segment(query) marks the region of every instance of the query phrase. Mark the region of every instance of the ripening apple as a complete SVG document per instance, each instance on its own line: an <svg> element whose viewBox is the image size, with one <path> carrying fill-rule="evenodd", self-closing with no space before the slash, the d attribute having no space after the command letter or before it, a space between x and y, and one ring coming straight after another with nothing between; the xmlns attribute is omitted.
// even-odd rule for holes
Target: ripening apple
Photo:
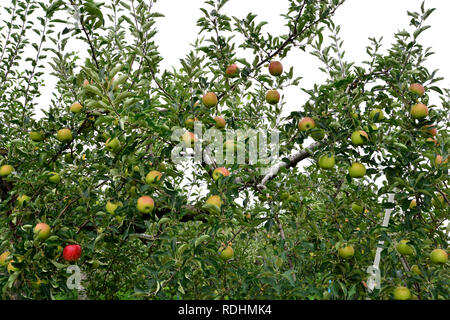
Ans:
<svg viewBox="0 0 450 320"><path fill-rule="evenodd" d="M393 294L395 300L407 300L411 299L412 296L410 290L406 287L398 287L394 289Z"/></svg>
<svg viewBox="0 0 450 320"><path fill-rule="evenodd" d="M372 109L370 113L370 118L375 121L379 121L383 120L385 116L384 115L383 111L380 109Z"/></svg>
<svg viewBox="0 0 450 320"><path fill-rule="evenodd" d="M416 94L420 96L423 96L425 92L425 88L421 84L417 83L414 83L409 86L409 91Z"/></svg>
<svg viewBox="0 0 450 320"><path fill-rule="evenodd" d="M319 141L323 139L324 139L325 135L325 131L323 129L317 128L315 128L311 130L310 135L315 141Z"/></svg>
<svg viewBox="0 0 450 320"><path fill-rule="evenodd" d="M202 98L202 101L205 106L209 108L216 106L218 103L218 99L215 93L211 92L207 92Z"/></svg>
<svg viewBox="0 0 450 320"><path fill-rule="evenodd" d="M229 245L225 247L224 245L219 248L220 259L225 260L225 261L230 259L233 257L234 253L234 252L233 248Z"/></svg>
<svg viewBox="0 0 450 320"><path fill-rule="evenodd" d="M70 110L73 113L80 113L83 108L83 106L78 102L76 102L71 105Z"/></svg>
<svg viewBox="0 0 450 320"><path fill-rule="evenodd" d="M110 214L114 214L117 209L117 208L122 206L122 203L120 202L114 202L108 201L105 206L106 211Z"/></svg>
<svg viewBox="0 0 450 320"><path fill-rule="evenodd" d="M281 63L278 61L272 61L269 65L269 73L273 76L279 76L281 75L283 71L283 67Z"/></svg>
<svg viewBox="0 0 450 320"><path fill-rule="evenodd" d="M428 116L429 110L428 112L428 108L425 104L419 103L420 104L416 104L411 107L411 116L415 119L423 119Z"/></svg>
<svg viewBox="0 0 450 320"><path fill-rule="evenodd" d="M418 276L422 275L422 273L418 265L414 265L412 266L411 266L410 270L417 275L420 275Z"/></svg>
<svg viewBox="0 0 450 320"><path fill-rule="evenodd" d="M208 198L205 204L204 206L203 204L203 209L205 209L212 213L220 213L220 208L222 204L222 201L219 195L213 195Z"/></svg>
<svg viewBox="0 0 450 320"><path fill-rule="evenodd" d="M318 164L319 162L319 167L326 170L328 169L332 169L334 167L335 163L335 158L333 154L329 152L320 156L319 159Z"/></svg>
<svg viewBox="0 0 450 320"><path fill-rule="evenodd" d="M33 231L36 238L36 239L41 240L45 240L50 236L51 230L50 226L48 224L44 223L38 223L35 227Z"/></svg>
<svg viewBox="0 0 450 320"><path fill-rule="evenodd" d="M48 179L51 183L58 184L61 180L61 178L59 174L55 172L50 172L49 179Z"/></svg>
<svg viewBox="0 0 450 320"><path fill-rule="evenodd" d="M158 171L154 170L151 170L146 176L145 180L147 184L151 184L160 181L161 177L162 177L162 173Z"/></svg>
<svg viewBox="0 0 450 320"><path fill-rule="evenodd" d="M314 120L313 119L309 117L305 117L299 122L298 127L300 131L307 131L307 130L315 128L316 125Z"/></svg>
<svg viewBox="0 0 450 320"><path fill-rule="evenodd" d="M213 118L216 123L215 126L216 128L221 129L225 128L226 124L226 123L225 119L221 116L216 116Z"/></svg>
<svg viewBox="0 0 450 320"><path fill-rule="evenodd" d="M367 140L369 139L368 135L365 131L361 130L359 130L354 132L353 132L351 136L351 140L353 145L363 145L365 141L364 141L362 137L364 136Z"/></svg>
<svg viewBox="0 0 450 320"><path fill-rule="evenodd" d="M267 103L268 102L270 104L277 104L280 100L280 95L278 91L276 90L268 90L265 97Z"/></svg>
<svg viewBox="0 0 450 320"><path fill-rule="evenodd" d="M353 212L359 214L361 214L363 212L364 208L359 204L355 202L353 203L352 203L351 207Z"/></svg>
<svg viewBox="0 0 450 320"><path fill-rule="evenodd" d="M414 251L412 247L407 244L410 241L408 240L402 240L397 244L396 248L399 253L403 255L414 255Z"/></svg>
<svg viewBox="0 0 450 320"><path fill-rule="evenodd" d="M349 169L349 175L353 178L360 178L364 177L365 173L366 173L366 169L364 165L360 163L354 162Z"/></svg>
<svg viewBox="0 0 450 320"><path fill-rule="evenodd" d="M189 129L193 129L194 127L194 123L196 120L196 118L189 117L191 118L187 118L184 123L186 128Z"/></svg>
<svg viewBox="0 0 450 320"><path fill-rule="evenodd" d="M432 142L437 146L439 146L439 142L433 137L430 137L426 139L426 142Z"/></svg>
<svg viewBox="0 0 450 320"><path fill-rule="evenodd" d="M441 155L437 155L435 159L435 164L438 165L443 164L444 162L444 164L448 162L449 157L447 157L444 161L443 158Z"/></svg>
<svg viewBox="0 0 450 320"><path fill-rule="evenodd" d="M437 129L435 125L425 125L423 128L423 130L427 132L427 133L433 135L431 136L436 136L437 134Z"/></svg>
<svg viewBox="0 0 450 320"><path fill-rule="evenodd" d="M195 143L197 140L197 138L194 133L188 131L186 132L185 132L181 138L181 139L184 143L186 147L191 148L193 148Z"/></svg>
<svg viewBox="0 0 450 320"><path fill-rule="evenodd" d="M2 165L0 168L0 177L5 177L11 174L14 170L14 169L11 165L5 164L7 165Z"/></svg>
<svg viewBox="0 0 450 320"><path fill-rule="evenodd" d="M154 200L149 196L141 196L137 201L137 210L142 213L147 214L152 212L154 208Z"/></svg>
<svg viewBox="0 0 450 320"><path fill-rule="evenodd" d="M352 258L354 254L354 250L353 246L349 245L348 246L342 247L339 248L338 251L339 256L344 259L348 259Z"/></svg>
<svg viewBox="0 0 450 320"><path fill-rule="evenodd" d="M119 139L116 137L112 139L110 138L106 141L105 146L107 150L113 153L117 153L120 150L121 146Z"/></svg>
<svg viewBox="0 0 450 320"><path fill-rule="evenodd" d="M3 252L0 256L0 266L4 266L3 267L7 266L8 262L8 258L10 257L10 252L8 251Z"/></svg>
<svg viewBox="0 0 450 320"><path fill-rule="evenodd" d="M447 263L448 259L448 255L446 251L442 249L435 249L431 252L430 257L431 261L436 264L443 264Z"/></svg>
<svg viewBox="0 0 450 320"><path fill-rule="evenodd" d="M223 167L219 167L214 170L212 174L213 179L216 181L222 176L224 176L225 177L230 175L230 174L229 170Z"/></svg>
<svg viewBox="0 0 450 320"><path fill-rule="evenodd" d="M416 199L412 199L410 203L409 208L412 209L416 207L417 206Z"/></svg>
<svg viewBox="0 0 450 320"><path fill-rule="evenodd" d="M76 244L72 245L67 245L63 250L63 258L67 261L72 262L76 261L80 258L82 253L82 249L80 245Z"/></svg>
<svg viewBox="0 0 450 320"><path fill-rule="evenodd" d="M239 74L239 68L236 64L232 64L227 67L225 72L227 77L233 78L237 77Z"/></svg>
<svg viewBox="0 0 450 320"><path fill-rule="evenodd" d="M40 142L44 140L44 133L40 131L39 132L35 131L31 131L30 133L29 131L29 137L32 141L36 142Z"/></svg>

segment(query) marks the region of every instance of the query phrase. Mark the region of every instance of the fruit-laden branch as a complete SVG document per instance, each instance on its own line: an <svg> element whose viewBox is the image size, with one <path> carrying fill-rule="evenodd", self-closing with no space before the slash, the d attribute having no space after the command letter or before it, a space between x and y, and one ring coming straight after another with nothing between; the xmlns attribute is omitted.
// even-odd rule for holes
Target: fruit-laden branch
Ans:
<svg viewBox="0 0 450 320"><path fill-rule="evenodd" d="M311 156L313 151L318 148L324 144L324 142L316 142L305 149L299 151L293 155L288 157L288 162L282 161L271 167L268 172L257 186L258 189L262 191L266 188L266 183L277 175L280 169L284 167L287 168L295 167L299 162Z"/></svg>

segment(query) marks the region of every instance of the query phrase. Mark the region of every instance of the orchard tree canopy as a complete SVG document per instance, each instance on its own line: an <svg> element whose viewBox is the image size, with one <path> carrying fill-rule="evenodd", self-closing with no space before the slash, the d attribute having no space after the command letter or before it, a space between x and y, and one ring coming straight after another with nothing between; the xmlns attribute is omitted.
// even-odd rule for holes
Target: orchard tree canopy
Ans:
<svg viewBox="0 0 450 320"><path fill-rule="evenodd" d="M8 18L0 24L0 289L4 299L449 299L448 241L449 198L448 171L450 89L439 86L439 73L423 67L432 50L421 45L421 37L429 31L427 21L434 8L404 8L411 24L395 34L395 42L387 46L379 39L371 38L364 64L346 61L343 39L333 17L346 0L289 0L289 10L282 16L286 26L275 35L264 32L266 23L251 12L240 18L227 15L227 0L205 0L197 26L201 32L177 68L162 70L155 22L163 16L156 11L156 0L50 0L13 0L1 2ZM326 81L304 89L300 71L282 62L288 54L300 50L310 53L322 62ZM292 87L309 95L288 113L281 113L287 104L282 91ZM35 114L49 76L58 79L51 91L41 115ZM438 97L438 103L431 104L431 95Z"/></svg>

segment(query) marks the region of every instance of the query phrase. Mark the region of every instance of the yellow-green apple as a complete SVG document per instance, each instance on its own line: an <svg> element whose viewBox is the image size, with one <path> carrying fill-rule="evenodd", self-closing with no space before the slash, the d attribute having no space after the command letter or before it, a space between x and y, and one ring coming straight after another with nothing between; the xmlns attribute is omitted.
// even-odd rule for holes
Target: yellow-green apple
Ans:
<svg viewBox="0 0 450 320"><path fill-rule="evenodd" d="M232 64L227 67L225 72L227 77L233 78L237 77L239 74L239 68L236 64Z"/></svg>
<svg viewBox="0 0 450 320"><path fill-rule="evenodd" d="M11 174L14 170L14 169L11 165L5 164L7 165L2 165L0 168L0 177L5 177Z"/></svg>
<svg viewBox="0 0 450 320"><path fill-rule="evenodd" d="M116 137L112 139L110 138L106 141L105 145L107 150L113 153L117 153L120 149L121 148L121 144L118 138Z"/></svg>
<svg viewBox="0 0 450 320"><path fill-rule="evenodd" d="M147 214L152 212L154 208L154 200L149 196L141 196L137 201L137 210L142 213Z"/></svg>
<svg viewBox="0 0 450 320"><path fill-rule="evenodd" d="M117 209L123 205L122 202L114 202L108 201L105 206L106 210L109 214L114 214Z"/></svg>
<svg viewBox="0 0 450 320"><path fill-rule="evenodd" d="M362 213L364 208L359 204L355 202L353 203L352 203L351 207L353 212L358 213L356 214L360 214Z"/></svg>
<svg viewBox="0 0 450 320"><path fill-rule="evenodd" d="M277 104L280 100L280 95L278 91L276 90L268 90L265 97L267 103L268 102L270 104Z"/></svg>
<svg viewBox="0 0 450 320"><path fill-rule="evenodd" d="M408 240L402 240L397 244L396 248L399 253L403 255L414 255L414 251L412 247L407 244L410 241Z"/></svg>
<svg viewBox="0 0 450 320"><path fill-rule="evenodd" d="M360 163L356 162L354 162L349 169L349 175L353 178L361 178L365 175L366 171L366 169L364 165Z"/></svg>
<svg viewBox="0 0 450 320"><path fill-rule="evenodd" d="M39 132L35 131L31 131L30 133L29 131L29 137L32 141L39 142L44 140L44 133L40 131Z"/></svg>
<svg viewBox="0 0 450 320"><path fill-rule="evenodd" d="M214 180L218 180L221 176L229 176L230 174L229 170L223 167L218 167L220 168L217 168L213 171L212 176Z"/></svg>
<svg viewBox="0 0 450 320"><path fill-rule="evenodd" d="M430 257L431 261L436 264L443 264L447 263L448 259L448 255L446 251L442 249L435 249L431 252Z"/></svg>
<svg viewBox="0 0 450 320"><path fill-rule="evenodd" d="M393 294L395 300L407 300L411 299L412 296L410 290L406 287L398 287L394 289Z"/></svg>
<svg viewBox="0 0 450 320"><path fill-rule="evenodd" d="M206 202L203 206L202 208L212 213L220 213L220 209L222 204L222 201L219 195L213 195L209 197Z"/></svg>
<svg viewBox="0 0 450 320"><path fill-rule="evenodd" d="M418 265L414 265L412 266L411 266L410 270L417 275L420 275L418 276L422 275L422 273Z"/></svg>
<svg viewBox="0 0 450 320"><path fill-rule="evenodd" d="M330 169L334 167L335 163L335 158L333 154L329 152L329 153L324 154L319 157L319 167L323 169Z"/></svg>
<svg viewBox="0 0 450 320"><path fill-rule="evenodd" d="M313 119L309 117L305 117L298 123L298 127L300 131L307 131L307 130L315 128L316 125L314 120Z"/></svg>
<svg viewBox="0 0 450 320"><path fill-rule="evenodd" d="M8 263L8 260L10 256L10 252L8 251L4 251L0 256L0 266L1 266L5 267Z"/></svg>
<svg viewBox="0 0 450 320"><path fill-rule="evenodd" d="M269 73L274 76L279 76L281 75L283 71L283 67L281 63L278 61L272 61L269 65Z"/></svg>
<svg viewBox="0 0 450 320"><path fill-rule="evenodd" d="M32 199L28 196L26 195L22 195L17 198L18 205L22 207L24 203L24 202L28 202Z"/></svg>
<svg viewBox="0 0 450 320"><path fill-rule="evenodd" d="M151 170L146 176L145 180L147 184L151 184L157 182L161 179L162 175L162 173L158 171L154 170Z"/></svg>
<svg viewBox="0 0 450 320"><path fill-rule="evenodd" d="M188 131L186 132L185 132L181 138L181 139L184 143L186 147L191 148L193 148L195 143L197 140L197 138L194 133Z"/></svg>
<svg viewBox="0 0 450 320"><path fill-rule="evenodd" d="M223 260L228 260L232 258L234 254L234 252L233 248L229 245L225 247L225 245L222 245L219 249L220 258Z"/></svg>
<svg viewBox="0 0 450 320"><path fill-rule="evenodd" d="M353 145L363 145L365 141L364 141L362 137L364 136L367 140L369 139L368 135L365 131L361 130L359 130L354 132L353 132L351 136L351 140Z"/></svg>
<svg viewBox="0 0 450 320"><path fill-rule="evenodd" d="M49 177L49 179L48 179L51 183L58 184L61 180L61 178L59 174L55 172L50 172Z"/></svg>
<svg viewBox="0 0 450 320"><path fill-rule="evenodd" d="M45 240L50 236L51 230L50 226L48 224L44 223L38 223L34 228L34 230L33 231L36 238L36 239L41 240Z"/></svg>
<svg viewBox="0 0 450 320"><path fill-rule="evenodd" d="M186 128L189 129L193 129L196 121L198 121L198 119L196 117L192 118L194 117L190 117L186 119L184 123Z"/></svg>
<svg viewBox="0 0 450 320"><path fill-rule="evenodd" d="M409 86L409 91L416 94L420 96L423 96L425 92L425 88L421 84L417 83L414 83Z"/></svg>
<svg viewBox="0 0 450 320"><path fill-rule="evenodd" d="M318 141L322 140L325 136L325 131L319 128L315 128L311 130L310 135L314 140Z"/></svg>
<svg viewBox="0 0 450 320"><path fill-rule="evenodd" d="M76 102L71 105L70 110L73 113L80 113L83 108L83 106L78 102Z"/></svg>
<svg viewBox="0 0 450 320"><path fill-rule="evenodd" d="M379 121L383 120L385 116L384 115L383 111L380 109L372 109L370 113L370 118L375 121Z"/></svg>
<svg viewBox="0 0 450 320"><path fill-rule="evenodd" d="M428 108L425 104L419 103L420 104L416 104L411 107L411 116L415 119L423 119L428 116L429 110L428 112Z"/></svg>
<svg viewBox="0 0 450 320"><path fill-rule="evenodd" d="M221 129L225 128L226 124L226 123L225 119L221 116L216 116L213 118L216 124L215 125L216 128Z"/></svg>
<svg viewBox="0 0 450 320"><path fill-rule="evenodd" d="M218 99L215 93L211 92L207 92L202 98L202 101L205 106L209 108L212 107L216 106L218 103Z"/></svg>
<svg viewBox="0 0 450 320"><path fill-rule="evenodd" d="M72 140L73 139L72 132L71 130L67 128L62 128L64 129L60 129L57 133L57 136L56 136L59 141L64 142L68 142Z"/></svg>
<svg viewBox="0 0 450 320"><path fill-rule="evenodd" d="M348 245L344 247L340 247L338 250L338 253L340 257L344 259L348 259L352 258L354 254L354 250L353 246L349 245Z"/></svg>
<svg viewBox="0 0 450 320"><path fill-rule="evenodd" d="M412 199L410 203L409 208L412 209L416 207L417 205L416 199Z"/></svg>

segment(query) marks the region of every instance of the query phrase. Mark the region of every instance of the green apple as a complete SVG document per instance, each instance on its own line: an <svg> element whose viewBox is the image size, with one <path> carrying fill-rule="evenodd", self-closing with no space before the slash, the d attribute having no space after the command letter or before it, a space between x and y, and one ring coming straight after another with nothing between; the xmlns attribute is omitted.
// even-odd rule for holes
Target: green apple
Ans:
<svg viewBox="0 0 450 320"><path fill-rule="evenodd" d="M194 118L190 117L191 118L187 118L184 123L186 128L189 129L193 129L194 127L194 122L195 122Z"/></svg>
<svg viewBox="0 0 450 320"><path fill-rule="evenodd" d="M354 250L353 246L349 245L348 246L342 247L339 248L338 251L339 256L344 259L349 259L353 257L354 255Z"/></svg>
<svg viewBox="0 0 450 320"><path fill-rule="evenodd" d="M408 240L401 240L400 243L397 244L396 248L399 253L403 255L414 255L414 251L412 247L407 244L410 241Z"/></svg>
<svg viewBox="0 0 450 320"><path fill-rule="evenodd" d="M11 174L14 170L14 168L10 165L6 164L8 165L2 165L0 168L0 177L5 177Z"/></svg>
<svg viewBox="0 0 450 320"><path fill-rule="evenodd" d="M234 252L233 248L229 245L225 247L223 246L222 245L219 249L220 258L225 261L230 259L233 257L234 253Z"/></svg>
<svg viewBox="0 0 450 320"><path fill-rule="evenodd" d="M420 96L423 96L425 92L425 88L421 84L417 83L414 83L409 86L409 91L416 94Z"/></svg>
<svg viewBox="0 0 450 320"><path fill-rule="evenodd" d="M112 139L110 138L108 139L105 144L107 150L113 153L117 153L120 149L121 148L121 144L118 138L117 137Z"/></svg>
<svg viewBox="0 0 450 320"><path fill-rule="evenodd" d="M323 169L332 169L335 165L335 158L333 154L329 152L329 153L324 154L319 157L319 167Z"/></svg>
<svg viewBox="0 0 450 320"><path fill-rule="evenodd" d="M149 196L141 196L137 201L137 210L142 213L147 214L152 212L154 208L154 200Z"/></svg>
<svg viewBox="0 0 450 320"><path fill-rule="evenodd" d="M364 208L359 204L355 202L353 203L352 203L351 207L353 212L359 214L361 214L363 212Z"/></svg>
<svg viewBox="0 0 450 320"><path fill-rule="evenodd" d="M271 90L267 91L265 99L266 99L266 103L267 102L270 104L277 104L280 100L280 95L278 91L276 90Z"/></svg>
<svg viewBox="0 0 450 320"><path fill-rule="evenodd" d="M30 132L29 133L29 137L32 141L36 142L40 142L44 140L44 133L40 131L41 132L32 131Z"/></svg>
<svg viewBox="0 0 450 320"><path fill-rule="evenodd" d="M313 119L309 117L305 117L298 123L298 127L300 131L306 131L312 129L316 127L315 121Z"/></svg>
<svg viewBox="0 0 450 320"><path fill-rule="evenodd" d="M421 276L422 274L422 273L418 265L415 265L411 266L410 270L417 275Z"/></svg>
<svg viewBox="0 0 450 320"><path fill-rule="evenodd" d="M416 104L411 107L411 112L410 110L411 116L415 119L423 119L428 116L429 110L428 112L428 108L425 104L419 103L420 104Z"/></svg>
<svg viewBox="0 0 450 320"><path fill-rule="evenodd" d="M66 128L62 129L60 129L57 133L57 134L56 138L61 142L68 142L72 140L73 139L72 132L70 129Z"/></svg>
<svg viewBox="0 0 450 320"><path fill-rule="evenodd" d="M394 289L393 294L395 300L407 300L411 299L412 296L410 290L406 287L398 287Z"/></svg>
<svg viewBox="0 0 450 320"><path fill-rule="evenodd" d="M353 178L363 178L366 173L366 169L364 165L360 163L354 162L349 169L349 175Z"/></svg>
<svg viewBox="0 0 450 320"><path fill-rule="evenodd" d="M288 192L284 191L285 192L281 192L280 197L281 200L284 201L288 200L290 196L290 194Z"/></svg>
<svg viewBox="0 0 450 320"><path fill-rule="evenodd" d="M32 199L28 196L26 195L22 195L17 198L17 201L20 207L23 207L24 203L24 202L28 202Z"/></svg>
<svg viewBox="0 0 450 320"><path fill-rule="evenodd" d="M162 173L158 171L154 170L151 170L146 176L145 180L147 184L151 184L160 181L161 177L162 177Z"/></svg>
<svg viewBox="0 0 450 320"><path fill-rule="evenodd" d="M276 61L272 61L269 65L269 73L273 76L279 76L281 75L283 71L283 67L281 63L282 62Z"/></svg>
<svg viewBox="0 0 450 320"><path fill-rule="evenodd" d="M73 113L80 113L83 108L83 106L78 102L76 102L71 105L70 110Z"/></svg>
<svg viewBox="0 0 450 320"><path fill-rule="evenodd" d="M38 223L35 227L33 231L36 238L36 239L41 240L45 240L50 236L51 230L50 226L48 224L44 223Z"/></svg>
<svg viewBox="0 0 450 320"><path fill-rule="evenodd" d="M205 106L209 108L216 106L218 103L218 99L215 93L211 92L207 92L202 98L202 101Z"/></svg>
<svg viewBox="0 0 450 320"><path fill-rule="evenodd" d="M105 206L107 212L111 214L114 214L118 207L121 207L123 204L120 202L114 202L108 201Z"/></svg>
<svg viewBox="0 0 450 320"><path fill-rule="evenodd" d="M229 170L223 167L219 167L214 170L212 174L213 179L216 181L222 176L224 176L225 177L230 175L230 174Z"/></svg>
<svg viewBox="0 0 450 320"><path fill-rule="evenodd" d="M240 71L238 66L236 64L232 64L227 67L225 72L227 77L234 78L238 76Z"/></svg>
<svg viewBox="0 0 450 320"><path fill-rule="evenodd" d="M385 117L383 111L380 109L375 109L371 110L369 115L372 120L375 121L380 121L384 119Z"/></svg>
<svg viewBox="0 0 450 320"><path fill-rule="evenodd" d="M311 130L310 135L315 141L319 141L323 139L324 139L325 135L325 131L323 129L317 128L315 128Z"/></svg>
<svg viewBox="0 0 450 320"><path fill-rule="evenodd" d="M430 257L431 261L436 264L446 264L448 260L448 255L446 251L442 249L435 249L431 252Z"/></svg>
<svg viewBox="0 0 450 320"><path fill-rule="evenodd" d="M61 180L61 178L59 174L55 172L50 172L49 180L51 183L58 184Z"/></svg>
<svg viewBox="0 0 450 320"><path fill-rule="evenodd" d="M363 135L367 140L369 139L368 135L365 131L361 130L360 130L353 132L351 136L351 140L353 145L363 145L365 142L362 137Z"/></svg>

